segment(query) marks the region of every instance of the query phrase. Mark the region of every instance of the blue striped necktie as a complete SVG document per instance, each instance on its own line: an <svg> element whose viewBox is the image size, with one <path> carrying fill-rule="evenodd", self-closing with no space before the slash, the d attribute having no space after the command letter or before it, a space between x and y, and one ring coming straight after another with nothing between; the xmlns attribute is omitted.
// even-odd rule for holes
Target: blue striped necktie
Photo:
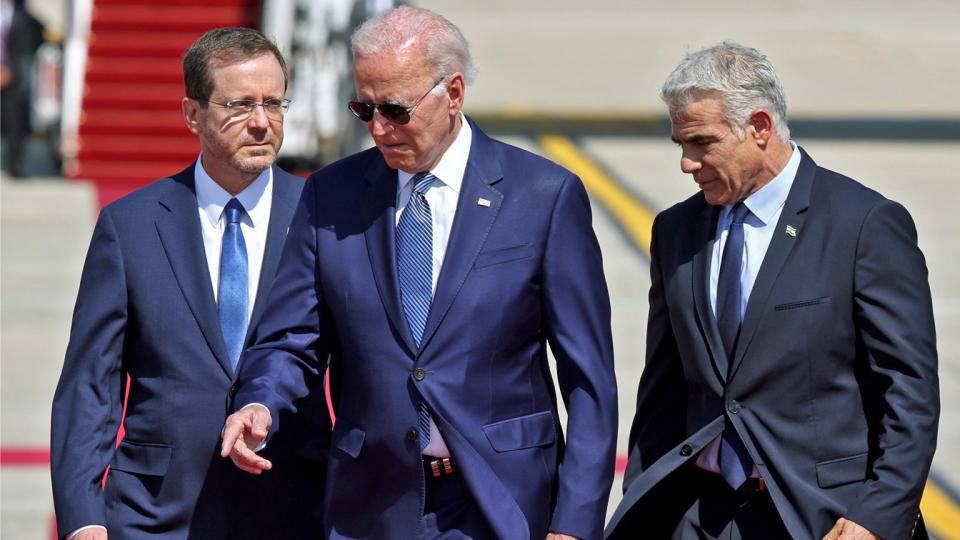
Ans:
<svg viewBox="0 0 960 540"><path fill-rule="evenodd" d="M737 202L731 212L732 218L722 256L717 285L717 320L727 359L727 372L724 376L728 378L741 325L741 276L744 248L744 238L743 223L750 211L743 202ZM753 463L742 441L729 420L722 434L719 456L721 475L735 490L743 484L753 468Z"/></svg>
<svg viewBox="0 0 960 540"><path fill-rule="evenodd" d="M246 212L242 205L236 198L232 198L225 207L223 217L225 225L222 241L218 293L218 308L221 328L233 369L235 370L242 351L248 324L248 268L246 247L241 225L242 219Z"/></svg>
<svg viewBox="0 0 960 540"><path fill-rule="evenodd" d="M420 345L432 301L433 243L432 217L430 206L424 195L436 177L428 172L416 174L412 179L414 186L409 200L398 222L396 233L397 255L397 265L403 310L416 344ZM419 437L421 450L426 446L430 439L429 414L425 402L421 402L419 413Z"/></svg>

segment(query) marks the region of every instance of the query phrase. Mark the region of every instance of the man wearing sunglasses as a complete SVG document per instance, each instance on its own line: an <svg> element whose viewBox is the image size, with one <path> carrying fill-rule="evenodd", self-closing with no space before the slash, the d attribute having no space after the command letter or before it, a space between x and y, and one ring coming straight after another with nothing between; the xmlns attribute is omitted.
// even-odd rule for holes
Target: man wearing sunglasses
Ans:
<svg viewBox="0 0 960 540"><path fill-rule="evenodd" d="M322 471L318 463L297 455L309 442L309 414L326 414L316 406L285 422L287 429L266 449L278 466L271 474L253 478L217 457L218 440L243 347L262 312L303 182L273 165L283 138L286 74L284 59L273 43L254 29L224 28L207 32L186 51L183 64L186 95L181 104L187 128L200 138L200 157L185 170L149 185L105 207L100 214L84 267L66 359L53 404L51 457L54 500L60 538L84 539L311 539L320 537L319 523L310 517L319 500ZM124 439L116 444L127 391Z"/></svg>
<svg viewBox="0 0 960 540"><path fill-rule="evenodd" d="M307 182L256 344L248 350L235 408L224 429L223 454L254 474L272 466L253 451L266 436L286 429L276 417L309 391L304 382L323 369L329 352L338 349L341 359L331 365L332 392L337 418L330 438L324 511L325 531L329 538L409 539L414 538L599 539L613 475L617 420L616 383L613 368L609 301L586 193L577 176L541 158L488 138L461 110L474 71L465 40L456 27L441 16L422 9L399 8L362 24L352 38L357 99L348 105L370 133L377 146L317 171ZM555 358L560 392L568 414L566 430L560 425L547 352L548 342Z"/></svg>

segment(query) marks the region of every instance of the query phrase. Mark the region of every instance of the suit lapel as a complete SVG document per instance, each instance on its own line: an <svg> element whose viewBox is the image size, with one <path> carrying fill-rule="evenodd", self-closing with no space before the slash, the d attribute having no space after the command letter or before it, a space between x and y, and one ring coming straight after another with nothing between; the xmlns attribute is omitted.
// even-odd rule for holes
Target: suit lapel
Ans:
<svg viewBox="0 0 960 540"><path fill-rule="evenodd" d="M286 236L299 199L299 195L304 181L285 172L273 165L273 182L270 212L267 234L256 297L246 339L248 345L259 320L265 309L272 283L278 267Z"/></svg>
<svg viewBox="0 0 960 540"><path fill-rule="evenodd" d="M365 177L368 183L368 191L365 201L375 209L376 217L372 224L365 231L366 244L372 270L382 304L395 330L413 355L418 348L403 314L396 264L396 243L395 239L396 223L397 171L388 167L381 157L374 160Z"/></svg>
<svg viewBox="0 0 960 540"><path fill-rule="evenodd" d="M712 262L716 228L720 207L709 205L704 200L704 206L700 214L696 219L696 228L691 236L704 246L694 255L692 272L693 278L693 296L699 322L712 358L712 362L718 381L725 382L728 369L728 361L719 332L716 318L712 311L709 290L710 267Z"/></svg>
<svg viewBox="0 0 960 540"><path fill-rule="evenodd" d="M211 350L227 376L232 377L233 371L219 325L219 318L208 269L201 231L194 182L194 165L174 176L170 189L158 199L158 203L167 210L166 214L156 220L155 224L168 261L185 298Z"/></svg>
<svg viewBox="0 0 960 540"><path fill-rule="evenodd" d="M448 244L421 344L421 350L428 344L460 290L478 255L502 205L503 194L490 186L503 178L499 164L491 150L487 148L489 139L473 124L473 143L464 176ZM482 198L489 201L489 206L482 206L477 202Z"/></svg>
<svg viewBox="0 0 960 540"><path fill-rule="evenodd" d="M802 234L816 166L812 159L801 149L801 162L770 243L760 268L749 298L734 356L731 377L737 370L766 310L765 306L778 276L796 241L796 237ZM786 234L785 230L788 225L794 227L796 236Z"/></svg>

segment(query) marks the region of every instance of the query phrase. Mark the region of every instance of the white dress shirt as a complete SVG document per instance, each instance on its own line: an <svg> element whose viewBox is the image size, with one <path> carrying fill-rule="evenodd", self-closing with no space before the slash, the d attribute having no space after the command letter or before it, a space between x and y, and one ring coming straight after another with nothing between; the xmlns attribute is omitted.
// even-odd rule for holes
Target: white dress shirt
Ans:
<svg viewBox="0 0 960 540"><path fill-rule="evenodd" d="M236 196L246 211L241 223L241 228L246 246L248 270L248 323L254 307L267 237L272 200L272 167L264 171L248 186ZM198 159L195 169L195 183L202 234L208 268L215 300L218 296L221 249L224 227L223 212L226 205L233 197L211 178L202 166L202 160Z"/></svg>
<svg viewBox="0 0 960 540"><path fill-rule="evenodd" d="M740 310L741 321L744 315L753 286L775 230L800 163L800 153L796 148L796 144L790 141L793 151L784 169L767 184L743 201L749 210L743 224L744 238L744 256L740 279L741 285ZM717 288L719 274L719 269L731 219L732 204L724 207L718 220L711 260L709 290L712 312L716 318ZM700 452L696 461L699 467L716 473L720 472L719 457L720 437L718 436ZM759 477L759 471L754 464L751 477Z"/></svg>
<svg viewBox="0 0 960 540"><path fill-rule="evenodd" d="M433 256L432 289L435 294L438 278L444 259L455 215L461 187L470 151L472 139L472 131L462 112L460 114L461 128L455 139L434 168L429 171L437 178L424 195L430 207L433 233ZM413 174L398 169L398 183L396 220L397 224L411 197L413 186ZM449 457L450 453L431 415L430 420L430 439L422 454L438 457Z"/></svg>

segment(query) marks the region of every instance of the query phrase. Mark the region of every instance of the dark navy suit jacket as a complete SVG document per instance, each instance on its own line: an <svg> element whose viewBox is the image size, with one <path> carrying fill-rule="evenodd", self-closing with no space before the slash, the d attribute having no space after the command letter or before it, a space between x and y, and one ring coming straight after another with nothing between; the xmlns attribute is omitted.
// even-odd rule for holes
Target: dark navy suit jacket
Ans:
<svg viewBox="0 0 960 540"><path fill-rule="evenodd" d="M475 501L500 539L543 538L549 529L588 538L600 537L614 467L617 405L610 327L610 306L586 191L577 176L542 158L488 138L474 124L472 145L445 258L420 348L416 346L403 313L396 270L395 233L397 174L374 148L328 166L308 179L261 327L261 340L248 351L235 407L258 401L275 413L308 391L301 378L320 370L329 351L338 348L343 360L334 366L338 416L331 436L324 518L330 538L412 539L423 524L423 470L416 433L420 401L426 401ZM568 432L564 442L547 354L547 341L556 359L559 386L569 415Z"/></svg>
<svg viewBox="0 0 960 540"><path fill-rule="evenodd" d="M319 505L322 479L318 466L293 454L304 443L306 417L289 422L294 427L269 448L279 468L258 478L243 472L219 456L219 435L227 410L230 390L235 378L222 336L203 245L192 165L184 171L144 187L102 209L92 239L82 275L69 344L52 411L52 481L60 537L88 524L106 524L111 538L316 538L318 523L310 523L312 505ZM304 181L274 167L272 204L263 264L250 329L254 328L261 314ZM115 448L128 374L132 377L122 443ZM101 478L110 464L105 490L101 490ZM276 536L259 528L266 521Z"/></svg>
<svg viewBox="0 0 960 540"><path fill-rule="evenodd" d="M795 539L822 538L843 515L888 540L910 538L935 447L939 404L934 324L925 261L918 247L915 227L906 209L852 180L820 167L803 151L800 166L750 296L728 379L716 368L724 351L708 296L709 267L719 209L708 204L700 193L660 214L654 223L646 365L639 385L637 410L632 429L624 498L607 528L608 537L631 538L655 526L658 520L675 520L687 508L681 501L697 487L683 481L697 454L731 422L761 473L783 522Z"/></svg>

